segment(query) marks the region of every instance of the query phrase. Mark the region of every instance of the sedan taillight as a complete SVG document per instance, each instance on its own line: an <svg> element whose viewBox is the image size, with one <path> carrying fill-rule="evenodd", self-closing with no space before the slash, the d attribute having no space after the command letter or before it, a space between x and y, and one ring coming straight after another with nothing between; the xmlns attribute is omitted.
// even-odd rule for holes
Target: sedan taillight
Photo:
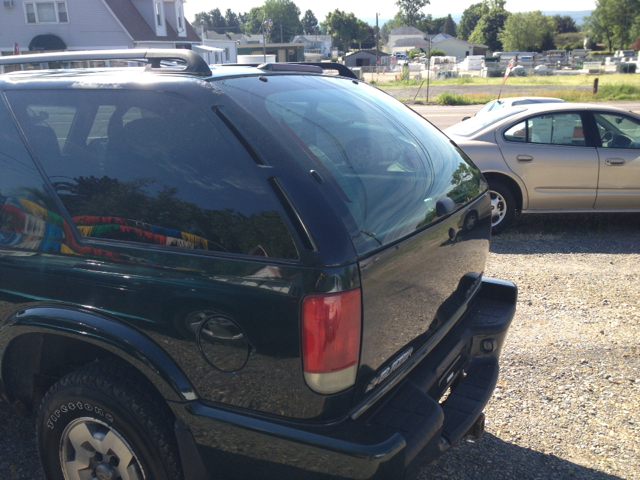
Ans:
<svg viewBox="0 0 640 480"><path fill-rule="evenodd" d="M346 292L316 295L310 295L304 298L302 308L302 354L305 379L310 388L319 393L330 394L343 390L355 384L360 350L361 322L361 289L357 288Z"/></svg>

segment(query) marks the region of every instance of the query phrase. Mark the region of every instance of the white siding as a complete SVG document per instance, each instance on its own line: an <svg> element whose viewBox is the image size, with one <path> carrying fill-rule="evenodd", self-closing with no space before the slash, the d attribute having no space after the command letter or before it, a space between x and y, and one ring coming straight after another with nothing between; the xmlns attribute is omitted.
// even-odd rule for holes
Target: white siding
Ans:
<svg viewBox="0 0 640 480"><path fill-rule="evenodd" d="M134 47L131 39L116 20L101 0L67 0L68 23L59 23L27 24L22 0L16 0L14 8L4 8L0 2L0 51L12 51L14 43L18 43L20 51L27 51L29 43L35 36L43 34L54 34L61 38L70 50L113 48L129 48Z"/></svg>
<svg viewBox="0 0 640 480"><path fill-rule="evenodd" d="M431 49L437 49L444 50L447 56L455 56L458 61L463 60L466 56L467 51L469 55L473 55L473 46L465 44L461 42L451 39L447 39L440 42L432 43Z"/></svg>

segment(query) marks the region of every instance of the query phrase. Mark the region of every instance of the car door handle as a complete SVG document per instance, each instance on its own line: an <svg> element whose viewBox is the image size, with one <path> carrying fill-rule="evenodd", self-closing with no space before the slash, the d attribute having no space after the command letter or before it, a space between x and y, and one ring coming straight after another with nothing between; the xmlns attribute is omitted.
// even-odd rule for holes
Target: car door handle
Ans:
<svg viewBox="0 0 640 480"><path fill-rule="evenodd" d="M613 166L620 166L625 164L625 160L620 158L609 158L605 160L606 165Z"/></svg>
<svg viewBox="0 0 640 480"><path fill-rule="evenodd" d="M532 162L533 158L532 156L528 155L518 155L516 158L519 163L525 163Z"/></svg>

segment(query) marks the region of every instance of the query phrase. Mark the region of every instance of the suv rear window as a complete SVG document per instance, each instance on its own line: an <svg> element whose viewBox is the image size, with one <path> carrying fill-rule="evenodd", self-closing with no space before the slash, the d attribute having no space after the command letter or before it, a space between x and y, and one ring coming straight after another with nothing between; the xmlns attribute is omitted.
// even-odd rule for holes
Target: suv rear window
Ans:
<svg viewBox="0 0 640 480"><path fill-rule="evenodd" d="M164 92L118 90L76 91L9 91L6 96L35 154L82 236L184 248L294 259L298 258L297 251L267 184L254 175L255 163L236 139L216 117L207 115L184 97Z"/></svg>
<svg viewBox="0 0 640 480"><path fill-rule="evenodd" d="M290 137L306 152L307 160L296 156L307 168L316 170L335 188L341 201L346 205L358 228L367 238L365 244L355 246L361 254L397 240L431 223L436 217L435 203L445 195L463 203L477 196L481 192L482 178L476 167L435 128L419 116L376 89L349 80L327 77L269 77L266 85L254 78L238 78L219 82L225 90L270 128L279 125L282 130L280 137ZM261 100L264 109L257 107L257 97Z"/></svg>

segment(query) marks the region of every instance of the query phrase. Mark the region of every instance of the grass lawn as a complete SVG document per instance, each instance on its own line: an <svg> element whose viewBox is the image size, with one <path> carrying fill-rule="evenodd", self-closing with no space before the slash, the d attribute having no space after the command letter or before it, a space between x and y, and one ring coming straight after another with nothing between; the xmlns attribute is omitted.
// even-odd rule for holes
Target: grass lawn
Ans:
<svg viewBox="0 0 640 480"><path fill-rule="evenodd" d="M545 90L544 96L560 98L570 102L630 100L640 100L640 74L617 74L591 75L573 75L508 77L507 85L533 86L538 85L557 85L565 88L554 90ZM479 92L475 93L461 94L445 92L437 96L437 103L445 105L482 104L494 99L496 95ZM468 85L472 86L499 85L503 82L501 78L465 77L458 78L434 80L429 83L433 86L453 86ZM421 81L409 80L376 84L381 89L405 88L420 85ZM591 90L595 78L599 79L598 94L594 96ZM572 86L589 87L585 90L565 89ZM515 95L503 94L502 97L519 96Z"/></svg>

